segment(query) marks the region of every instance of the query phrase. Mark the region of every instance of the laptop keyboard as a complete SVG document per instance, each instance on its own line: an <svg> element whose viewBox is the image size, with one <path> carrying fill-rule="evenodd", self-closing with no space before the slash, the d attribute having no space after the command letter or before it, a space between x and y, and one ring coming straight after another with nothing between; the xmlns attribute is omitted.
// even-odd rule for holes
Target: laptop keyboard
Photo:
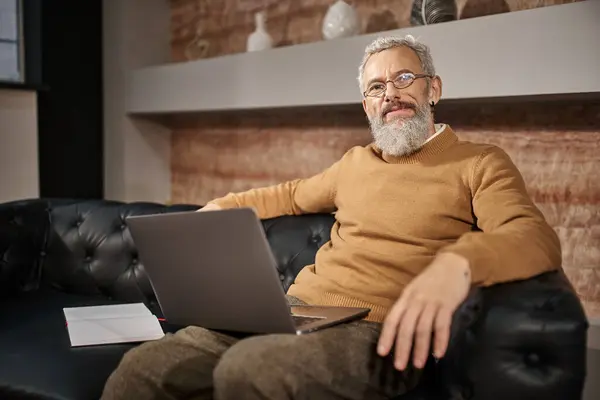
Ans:
<svg viewBox="0 0 600 400"><path fill-rule="evenodd" d="M324 319L320 317L309 317L296 315L292 315L292 320L293 318L294 323L297 328L308 324L317 321Z"/></svg>

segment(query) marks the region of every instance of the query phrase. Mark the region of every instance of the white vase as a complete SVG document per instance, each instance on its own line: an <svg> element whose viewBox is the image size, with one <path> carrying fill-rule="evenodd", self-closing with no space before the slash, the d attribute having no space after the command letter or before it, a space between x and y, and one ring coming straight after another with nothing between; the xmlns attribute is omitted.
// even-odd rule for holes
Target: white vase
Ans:
<svg viewBox="0 0 600 400"><path fill-rule="evenodd" d="M333 39L352 36L358 34L360 31L360 23L357 12L353 7L342 0L339 0L330 6L324 18L322 28L322 32L325 39Z"/></svg>
<svg viewBox="0 0 600 400"><path fill-rule="evenodd" d="M259 51L268 49L272 48L273 44L271 36L268 33L266 29L264 12L257 12L255 15L255 23L256 27L254 32L250 34L247 40L247 51Z"/></svg>

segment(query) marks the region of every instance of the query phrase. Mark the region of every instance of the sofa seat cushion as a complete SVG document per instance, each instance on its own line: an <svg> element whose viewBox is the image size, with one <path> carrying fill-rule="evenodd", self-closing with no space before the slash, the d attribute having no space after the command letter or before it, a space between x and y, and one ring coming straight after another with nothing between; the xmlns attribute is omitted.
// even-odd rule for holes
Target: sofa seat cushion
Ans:
<svg viewBox="0 0 600 400"><path fill-rule="evenodd" d="M100 296L95 297L74 295L47 289L23 294L7 299L0 300L0 389L0 398L81 400L88 399L98 399L107 378L116 367L124 353L135 345L131 344L106 345L91 347L71 348L62 307L111 304L110 300Z"/></svg>

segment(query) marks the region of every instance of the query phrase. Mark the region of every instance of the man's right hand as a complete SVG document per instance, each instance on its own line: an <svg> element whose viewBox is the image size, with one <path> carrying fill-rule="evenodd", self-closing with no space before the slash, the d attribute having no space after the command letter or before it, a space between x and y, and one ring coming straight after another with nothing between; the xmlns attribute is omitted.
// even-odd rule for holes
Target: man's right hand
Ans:
<svg viewBox="0 0 600 400"><path fill-rule="evenodd" d="M210 211L215 211L223 209L219 206L215 204L210 203L195 211L199 212Z"/></svg>

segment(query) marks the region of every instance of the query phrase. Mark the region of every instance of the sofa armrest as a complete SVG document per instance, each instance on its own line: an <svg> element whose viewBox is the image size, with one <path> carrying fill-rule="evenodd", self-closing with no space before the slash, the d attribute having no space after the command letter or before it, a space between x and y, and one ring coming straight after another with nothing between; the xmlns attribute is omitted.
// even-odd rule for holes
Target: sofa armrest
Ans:
<svg viewBox="0 0 600 400"><path fill-rule="evenodd" d="M445 356L440 360L436 360L432 355L428 360L424 370L423 377L417 388L407 394L401 395L393 400L460 400L467 399L467 397L461 397L462 391L458 396L449 394L452 391L456 392L455 386L459 387L462 381L461 374L461 368L463 361L462 354L468 333L481 316L483 304L483 297L481 289L473 288L465 300L453 314L449 341Z"/></svg>
<svg viewBox="0 0 600 400"><path fill-rule="evenodd" d="M0 298L9 296L19 292L35 289L39 286L41 277L41 265L40 260L43 255L43 250L49 226L49 219L46 201L34 199L0 204Z"/></svg>
<svg viewBox="0 0 600 400"><path fill-rule="evenodd" d="M481 289L479 300L465 302L455 317L462 321L453 330L453 336L448 355L440 361L437 374L444 398L455 399L491 400L510 399L548 400L581 399L586 373L586 345L588 322L578 297L564 274L560 271L547 273L528 280L503 284Z"/></svg>

